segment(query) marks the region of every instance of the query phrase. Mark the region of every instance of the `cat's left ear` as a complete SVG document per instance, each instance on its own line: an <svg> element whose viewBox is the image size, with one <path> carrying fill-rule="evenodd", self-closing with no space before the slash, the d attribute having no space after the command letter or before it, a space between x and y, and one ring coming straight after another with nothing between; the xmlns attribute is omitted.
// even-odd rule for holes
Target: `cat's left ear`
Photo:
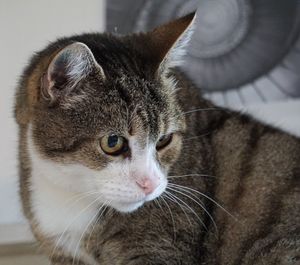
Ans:
<svg viewBox="0 0 300 265"><path fill-rule="evenodd" d="M196 17L196 13L192 13L173 21L166 24L156 28L152 31L148 33L150 38L152 52L155 52L154 56L157 58L159 63L157 71L158 75L168 73L169 69L183 65L183 58L187 51L188 46L194 30L195 21Z"/></svg>

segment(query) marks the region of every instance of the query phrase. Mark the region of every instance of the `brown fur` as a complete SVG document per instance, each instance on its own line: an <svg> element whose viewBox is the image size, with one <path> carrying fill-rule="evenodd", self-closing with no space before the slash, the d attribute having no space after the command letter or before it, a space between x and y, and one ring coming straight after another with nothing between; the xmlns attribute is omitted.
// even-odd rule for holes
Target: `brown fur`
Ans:
<svg viewBox="0 0 300 265"><path fill-rule="evenodd" d="M158 64L188 24L192 15L144 34L121 37L99 35L94 43L95 36L83 35L57 41L35 57L22 78L17 95L16 116L20 129L20 188L24 211L36 236L48 254L52 253L55 242L43 235L31 209L29 180L31 168L27 150L26 135L29 123L33 124L35 142L44 158L63 163L76 162L94 169L102 168L112 158L100 157L95 146L96 133L105 130L105 126L115 127L133 134L143 134L143 130L152 132L153 137L167 126L166 118L177 117L178 133L173 144L158 156L160 163L171 168L169 175L182 176L188 174L193 175L179 178L170 178L170 182L198 190L221 204L226 211L206 197L194 193L193 201L177 191L172 193L188 205L180 206L169 199L166 204L161 198L159 206L152 201L131 214L121 214L115 211L108 211L83 242L84 248L95 257L100 264L235 264L277 264L294 265L299 264L300 232L300 203L299 188L300 166L300 143L299 139L271 127L262 124L246 116L220 108L201 98L197 88L192 85L182 73L173 73L178 81L177 88L181 88L174 96L155 75ZM103 81L93 74L79 86L87 92L86 102L80 102L73 108L66 110L59 106L49 107L47 101L40 96L40 80L55 54L64 47L75 41L81 41L90 46L94 54L106 52L107 57L96 56L108 80ZM52 257L52 265L79 264L58 249ZM136 104L142 107L133 121L132 128L127 127L125 110L134 116ZM207 212L194 201L200 199ZM123 95L124 102L117 97ZM190 110L201 110L184 114ZM193 213L188 207L192 208L198 216Z"/></svg>

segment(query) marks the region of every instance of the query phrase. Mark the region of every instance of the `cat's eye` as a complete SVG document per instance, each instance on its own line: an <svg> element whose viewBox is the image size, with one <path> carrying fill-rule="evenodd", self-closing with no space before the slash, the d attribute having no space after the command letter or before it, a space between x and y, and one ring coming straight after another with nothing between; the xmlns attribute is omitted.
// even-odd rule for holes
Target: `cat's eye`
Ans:
<svg viewBox="0 0 300 265"><path fill-rule="evenodd" d="M106 135L101 138L100 143L101 148L106 154L115 156L119 155L128 151L128 143L126 139L124 137L116 135L117 134L109 134L111 135Z"/></svg>
<svg viewBox="0 0 300 265"><path fill-rule="evenodd" d="M173 138L173 134L167 134L169 135L165 135L161 137L160 138L157 143L156 145L156 149L159 150L163 149L165 147L170 144Z"/></svg>

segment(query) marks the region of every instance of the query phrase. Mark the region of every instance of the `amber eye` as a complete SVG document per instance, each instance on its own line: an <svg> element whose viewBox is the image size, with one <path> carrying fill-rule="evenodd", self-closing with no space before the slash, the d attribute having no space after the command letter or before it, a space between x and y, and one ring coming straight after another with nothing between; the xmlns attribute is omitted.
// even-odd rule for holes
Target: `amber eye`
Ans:
<svg viewBox="0 0 300 265"><path fill-rule="evenodd" d="M157 150L161 150L162 149L171 143L173 136L173 134L167 134L169 135L165 135L160 138L157 143L156 148Z"/></svg>
<svg viewBox="0 0 300 265"><path fill-rule="evenodd" d="M123 137L114 134L110 134L110 135L103 136L100 141L100 145L103 151L107 154L116 156L127 151L128 151L128 147L127 140Z"/></svg>

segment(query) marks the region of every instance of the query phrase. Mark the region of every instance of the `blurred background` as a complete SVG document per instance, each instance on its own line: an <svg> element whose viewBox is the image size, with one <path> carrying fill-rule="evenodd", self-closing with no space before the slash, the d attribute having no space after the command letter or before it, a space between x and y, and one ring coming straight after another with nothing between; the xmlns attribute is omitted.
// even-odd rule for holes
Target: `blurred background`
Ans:
<svg viewBox="0 0 300 265"><path fill-rule="evenodd" d="M29 0L25 1L9 0L0 0L0 30L1 35L0 50L0 71L1 75L0 118L1 125L0 136L0 265L17 264L44 264L43 258L35 255L32 246L33 239L21 211L18 194L17 153L17 129L13 117L13 100L18 78L31 55L58 37L85 32L101 32L106 30L116 34L123 34L148 30L163 23L197 9L197 18L195 32L182 70L198 85L202 94L219 105L247 112L266 123L272 124L292 133L300 136L300 0L125 0L71 0L64 1L56 0Z"/></svg>
<svg viewBox="0 0 300 265"><path fill-rule="evenodd" d="M154 0L110 0L107 4L107 30L119 34L149 30L161 24L190 12L197 10L197 18L195 30L183 68L186 73L198 86L204 96L219 105L249 112L258 118L294 133L300 133L300 105L299 101L300 95L300 0Z"/></svg>

